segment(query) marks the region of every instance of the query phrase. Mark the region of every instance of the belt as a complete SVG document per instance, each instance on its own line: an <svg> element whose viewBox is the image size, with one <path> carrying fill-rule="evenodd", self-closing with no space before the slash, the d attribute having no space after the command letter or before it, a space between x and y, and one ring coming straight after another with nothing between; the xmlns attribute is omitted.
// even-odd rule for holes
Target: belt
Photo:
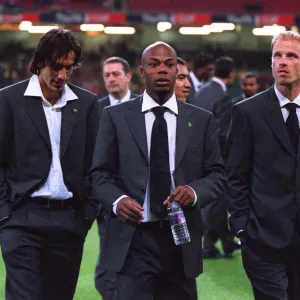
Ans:
<svg viewBox="0 0 300 300"><path fill-rule="evenodd" d="M59 200L43 198L44 197L32 197L27 199L29 203L32 203L41 206L41 207L50 208L62 209L68 207L73 206L74 204L73 198L69 198L64 200Z"/></svg>
<svg viewBox="0 0 300 300"><path fill-rule="evenodd" d="M146 222L141 222L138 226L139 228L144 229L157 229L165 227L170 228L170 222L167 220L161 220L163 221Z"/></svg>

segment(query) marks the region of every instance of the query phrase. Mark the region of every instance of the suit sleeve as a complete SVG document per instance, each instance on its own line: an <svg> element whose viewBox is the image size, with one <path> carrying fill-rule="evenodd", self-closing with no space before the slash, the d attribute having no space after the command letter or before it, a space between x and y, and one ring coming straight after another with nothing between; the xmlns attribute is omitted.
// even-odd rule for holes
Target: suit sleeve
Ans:
<svg viewBox="0 0 300 300"><path fill-rule="evenodd" d="M99 109L99 123L101 121L103 109L106 107L103 103L98 103Z"/></svg>
<svg viewBox="0 0 300 300"><path fill-rule="evenodd" d="M221 100L216 102L213 108L213 113L215 117L218 135L219 137L221 149L222 153L223 153L225 148L226 140L230 125L232 102L229 96L225 95Z"/></svg>
<svg viewBox="0 0 300 300"><path fill-rule="evenodd" d="M193 188L197 195L197 201L196 205L198 209L204 207L208 204L219 198L225 194L226 182L226 173L220 148L216 126L215 121L213 115L211 115L208 121L207 128L205 136L204 155L204 177L196 180L188 184L189 186Z"/></svg>
<svg viewBox="0 0 300 300"><path fill-rule="evenodd" d="M249 191L251 163L252 136L249 124L245 116L240 110L239 105L234 105L232 112L232 121L226 145L225 156L227 161L226 165L227 169L228 177L227 201L228 209L231 215L230 220L231 229L234 235L236 235L238 231L245 229L248 220L249 208Z"/></svg>
<svg viewBox="0 0 300 300"><path fill-rule="evenodd" d="M88 173L91 167L92 163L93 154L95 146L96 139L99 126L99 118L98 99L95 98L92 105L88 116L87 123L87 135L86 144L85 163L84 186L84 193L88 200L89 205L85 208L85 212L84 214L86 218L90 219L94 219L96 211L100 210L99 209L99 204L93 196L92 193L92 189L91 184L88 177Z"/></svg>
<svg viewBox="0 0 300 300"><path fill-rule="evenodd" d="M119 162L119 156L117 134L112 120L107 108L102 111L102 115L98 132L92 166L90 173L90 178L92 185L93 195L97 200L108 212L112 210L113 204L118 198L124 194L117 186L117 178Z"/></svg>
<svg viewBox="0 0 300 300"><path fill-rule="evenodd" d="M201 90L197 92L195 91L193 95L190 100L192 101L188 102L198 107L202 107L201 102L201 101L204 97L203 96L203 90Z"/></svg>
<svg viewBox="0 0 300 300"><path fill-rule="evenodd" d="M0 223L6 219L10 216L10 207L8 202L9 198L9 190L6 177L6 173L8 165L10 158L10 154L12 151L13 129L13 118L11 110L6 100L0 91Z"/></svg>

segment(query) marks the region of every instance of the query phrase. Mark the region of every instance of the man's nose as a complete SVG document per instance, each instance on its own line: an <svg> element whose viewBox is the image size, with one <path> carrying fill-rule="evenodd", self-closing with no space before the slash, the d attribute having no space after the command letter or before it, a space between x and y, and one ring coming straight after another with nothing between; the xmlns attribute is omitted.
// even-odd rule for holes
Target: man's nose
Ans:
<svg viewBox="0 0 300 300"><path fill-rule="evenodd" d="M279 64L282 65L286 65L287 64L287 60L286 56L281 56L279 60Z"/></svg>
<svg viewBox="0 0 300 300"><path fill-rule="evenodd" d="M168 73L167 68L165 65L161 64L158 68L158 73L163 73L167 74Z"/></svg>
<svg viewBox="0 0 300 300"><path fill-rule="evenodd" d="M68 76L67 74L67 70L64 68L60 70L59 70L58 74L58 78L62 80L66 80Z"/></svg>
<svg viewBox="0 0 300 300"><path fill-rule="evenodd" d="M110 83L115 81L115 77L111 75L107 78Z"/></svg>
<svg viewBox="0 0 300 300"><path fill-rule="evenodd" d="M185 79L184 85L186 88L190 88L191 86L191 84L189 80L187 79Z"/></svg>

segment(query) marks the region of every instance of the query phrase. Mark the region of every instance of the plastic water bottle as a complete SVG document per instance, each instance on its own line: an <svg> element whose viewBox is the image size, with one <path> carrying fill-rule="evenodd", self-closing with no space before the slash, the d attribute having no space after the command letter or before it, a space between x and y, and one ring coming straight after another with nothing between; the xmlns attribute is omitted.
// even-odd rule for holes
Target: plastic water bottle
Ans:
<svg viewBox="0 0 300 300"><path fill-rule="evenodd" d="M190 236L187 225L184 213L180 206L181 205L174 201L170 204L169 203L167 210L168 216L170 223L174 241L176 245L179 245L184 244L190 242Z"/></svg>

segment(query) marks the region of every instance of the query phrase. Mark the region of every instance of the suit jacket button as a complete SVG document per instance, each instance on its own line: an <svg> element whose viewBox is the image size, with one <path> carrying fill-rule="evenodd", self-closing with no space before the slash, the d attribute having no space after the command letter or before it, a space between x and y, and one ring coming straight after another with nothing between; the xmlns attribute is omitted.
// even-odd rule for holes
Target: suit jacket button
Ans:
<svg viewBox="0 0 300 300"><path fill-rule="evenodd" d="M145 190L147 189L143 188L140 190L144 193L147 191Z"/></svg>
<svg viewBox="0 0 300 300"><path fill-rule="evenodd" d="M296 222L296 218L294 217L292 217L291 220L292 223L295 223Z"/></svg>

